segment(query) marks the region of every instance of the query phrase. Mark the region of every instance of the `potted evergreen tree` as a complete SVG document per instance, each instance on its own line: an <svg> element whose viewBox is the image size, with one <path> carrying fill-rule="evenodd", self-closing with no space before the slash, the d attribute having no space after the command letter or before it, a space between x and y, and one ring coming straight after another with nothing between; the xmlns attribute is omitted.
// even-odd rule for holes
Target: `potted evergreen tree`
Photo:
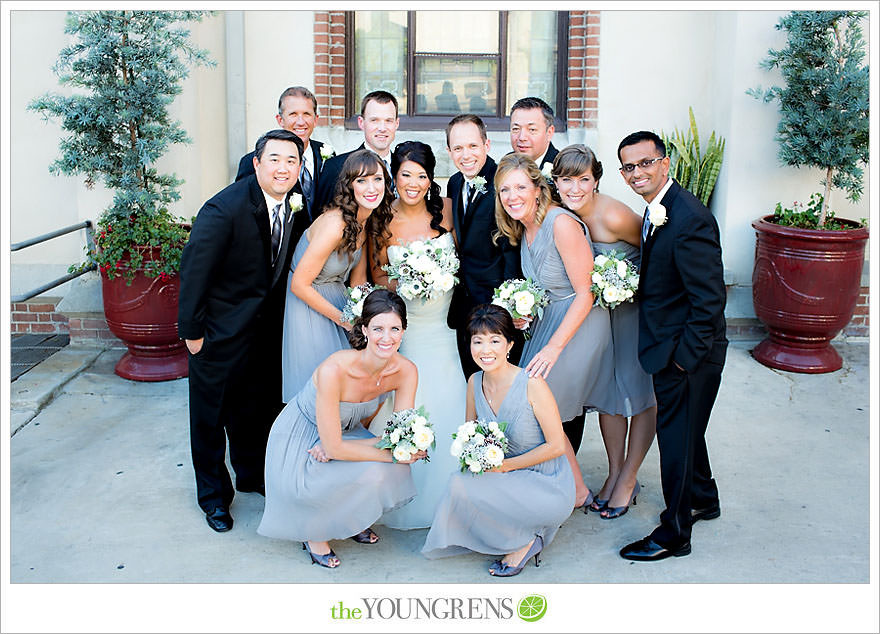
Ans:
<svg viewBox="0 0 880 634"><path fill-rule="evenodd" d="M822 169L824 193L813 193L807 204L796 203L789 209L777 204L775 213L752 222L757 234L753 282L753 299L756 316L767 326L769 337L757 346L752 355L766 366L796 372L818 373L839 370L843 361L829 341L850 322L857 301L868 231L865 223L835 218L829 207L832 188L843 189L851 200L858 201L863 190L863 168L869 160L869 77L860 22L866 12L848 11L794 11L781 18L776 28L787 32L787 47L771 51L761 65L765 70L779 68L786 85L752 89L746 92L767 102L778 100L781 116L777 131L780 160L787 165Z"/></svg>
<svg viewBox="0 0 880 634"><path fill-rule="evenodd" d="M110 330L129 347L114 370L125 378L148 381L165 380L187 376L187 356L176 329L179 261L187 230L167 207L179 198L180 179L172 174L159 174L154 164L173 144L190 142L179 121L170 120L167 107L182 90L181 84L192 65L212 65L207 52L193 47L184 23L202 20L203 11L69 11L65 32L73 37L73 43L63 49L53 70L62 84L76 89L69 97L50 93L31 101L28 107L47 118L56 117L68 135L60 141L60 156L50 167L50 173L85 176L88 188L100 181L114 193L113 202L98 219L97 251L88 256L98 267L101 275L105 316Z"/></svg>

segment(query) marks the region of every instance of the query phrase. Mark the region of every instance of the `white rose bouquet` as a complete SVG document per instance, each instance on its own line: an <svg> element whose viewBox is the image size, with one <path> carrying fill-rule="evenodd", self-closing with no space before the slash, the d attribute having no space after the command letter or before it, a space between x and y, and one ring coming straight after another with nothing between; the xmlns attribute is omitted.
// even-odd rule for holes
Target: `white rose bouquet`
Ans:
<svg viewBox="0 0 880 634"><path fill-rule="evenodd" d="M453 244L440 244L436 238L423 241L417 240L410 243L400 250L395 249L389 253L389 264L382 267L388 274L390 279L398 280L397 292L403 297L410 300L418 298L425 300L433 299L452 289L459 281L455 274L459 270L460 263Z"/></svg>
<svg viewBox="0 0 880 634"><path fill-rule="evenodd" d="M599 306L610 310L615 308L623 302L632 302L638 288L639 280L639 274L634 265L623 257L623 253L612 251L606 255L597 255L594 259L594 267L591 277L592 284L590 290L594 295Z"/></svg>
<svg viewBox="0 0 880 634"><path fill-rule="evenodd" d="M508 440L504 433L507 427L506 422L486 421L479 419L474 421L468 421L461 425L456 432L452 434L453 440L450 451L453 456L459 459L462 472L470 472L474 474L479 474L497 467L501 466L508 444Z"/></svg>
<svg viewBox="0 0 880 634"><path fill-rule="evenodd" d="M435 447L436 443L432 425L428 420L428 415L422 405L416 409L412 408L394 412L391 417L386 423L381 437L375 447L382 449L391 449L394 462L409 460L416 451L426 451ZM424 460L429 462L429 457L425 456Z"/></svg>
<svg viewBox="0 0 880 634"><path fill-rule="evenodd" d="M347 299L345 304L342 309L342 321L351 323L362 314L363 303L366 298L372 291L382 287L373 285L369 283L365 283L351 288L346 288Z"/></svg>
<svg viewBox="0 0 880 634"><path fill-rule="evenodd" d="M524 318L529 320L543 315L543 309L550 303L549 294L529 277L528 279L515 279L507 280L494 290L492 303L506 309L514 319ZM529 333L525 332L525 337L529 339Z"/></svg>

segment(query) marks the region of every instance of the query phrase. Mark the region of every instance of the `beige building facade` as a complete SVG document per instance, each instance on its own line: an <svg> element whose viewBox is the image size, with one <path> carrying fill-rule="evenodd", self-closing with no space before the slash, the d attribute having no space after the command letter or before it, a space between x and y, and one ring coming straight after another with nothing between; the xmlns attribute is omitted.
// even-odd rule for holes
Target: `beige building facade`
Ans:
<svg viewBox="0 0 880 634"><path fill-rule="evenodd" d="M724 161L711 207L719 222L729 294L727 317L752 319L751 280L755 237L751 221L774 210L776 203L804 200L820 188L820 172L783 166L778 162L775 130L779 117L776 104L764 104L745 94L747 88L779 82L779 75L758 68L769 48L784 46L784 35L774 28L783 11L571 11L560 20L559 43L567 66L556 70L565 90L555 110L561 123L552 141L559 149L571 143L585 143L593 148L606 169L600 188L641 213L645 203L629 190L619 175L616 149L621 137L640 128L668 132L688 125L688 106L693 107L702 137L713 131L727 140ZM297 84L311 87L319 98L319 124L313 135L343 153L362 142L362 133L352 125L351 105L362 97L351 93L352 13L330 11L221 11L192 28L195 44L209 50L217 66L194 70L171 108L194 142L174 147L160 163L160 171L173 172L186 181L173 211L184 219L194 216L204 201L233 180L238 160L264 131L274 127L278 96L286 87ZM61 127L26 109L29 100L48 91L63 91L51 70L60 49L68 43L62 11L13 10L9 13L11 60L8 103L11 124L9 168L10 236L12 243L87 219L96 220L112 196L98 187L89 191L80 178L49 175L48 166L57 157ZM81 260L84 241L81 232L11 255L11 292L17 294L63 274L71 263ZM414 117L403 119L395 141L420 140L430 144L438 157L438 177L447 178L453 169L445 151L444 125ZM869 217L867 182L862 202L852 205L841 192L833 192L832 204L841 218ZM502 116L490 132L491 154L496 160L511 150ZM49 292L62 297L74 286L98 289L97 277L90 273L87 279ZM518 69L508 65L506 78L513 78Z"/></svg>

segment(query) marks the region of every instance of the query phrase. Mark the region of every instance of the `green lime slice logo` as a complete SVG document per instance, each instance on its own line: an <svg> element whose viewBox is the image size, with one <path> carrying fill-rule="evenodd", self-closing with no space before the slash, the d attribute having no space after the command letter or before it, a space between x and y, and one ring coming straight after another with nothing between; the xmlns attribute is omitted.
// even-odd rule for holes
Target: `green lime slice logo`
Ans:
<svg viewBox="0 0 880 634"><path fill-rule="evenodd" d="M528 622L534 622L540 620L545 614L547 610L547 602L544 596L538 595L530 595L521 599L518 605L518 615L521 620Z"/></svg>

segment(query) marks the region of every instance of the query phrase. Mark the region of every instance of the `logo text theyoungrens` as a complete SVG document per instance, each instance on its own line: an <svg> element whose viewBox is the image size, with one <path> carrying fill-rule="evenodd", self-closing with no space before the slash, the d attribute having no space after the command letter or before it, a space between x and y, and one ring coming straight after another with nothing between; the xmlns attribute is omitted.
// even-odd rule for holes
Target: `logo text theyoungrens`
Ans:
<svg viewBox="0 0 880 634"><path fill-rule="evenodd" d="M455 619L496 619L505 620L510 619L514 616L513 601L510 597L497 598L473 597L465 599L454 597L418 598L361 597L363 607L346 605L341 601L331 606L331 618L336 620L415 619L434 619L438 620Z"/></svg>

